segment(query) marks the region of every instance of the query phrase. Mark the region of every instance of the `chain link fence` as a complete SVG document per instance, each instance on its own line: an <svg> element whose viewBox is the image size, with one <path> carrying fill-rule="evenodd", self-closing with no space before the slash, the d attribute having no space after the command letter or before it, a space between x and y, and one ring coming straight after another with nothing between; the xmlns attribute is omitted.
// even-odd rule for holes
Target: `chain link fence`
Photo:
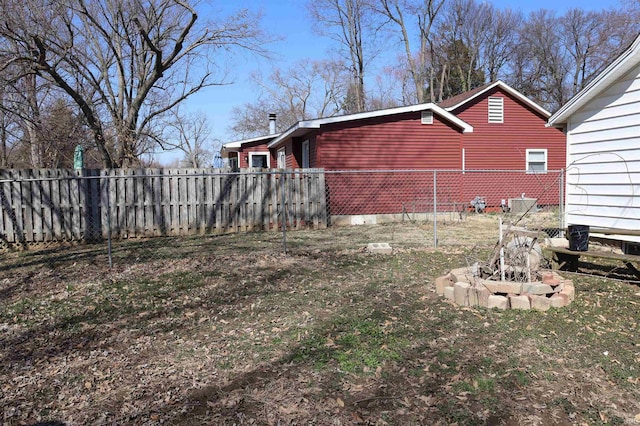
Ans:
<svg viewBox="0 0 640 426"><path fill-rule="evenodd" d="M268 231L282 233L283 251L287 251L287 231L307 229L321 230L345 226L399 224L421 231L421 244L436 247L442 242L455 243L457 236L445 238L439 227L467 221L470 217L500 215L511 223L542 229L552 236L563 229L563 171L532 173L524 171L387 170L326 171L320 169L286 170L250 169L234 172L224 169L125 169L119 170L0 170L0 240L6 249L69 243L104 244L111 265L112 242L135 241L140 244L156 245L159 237L186 236Z"/></svg>

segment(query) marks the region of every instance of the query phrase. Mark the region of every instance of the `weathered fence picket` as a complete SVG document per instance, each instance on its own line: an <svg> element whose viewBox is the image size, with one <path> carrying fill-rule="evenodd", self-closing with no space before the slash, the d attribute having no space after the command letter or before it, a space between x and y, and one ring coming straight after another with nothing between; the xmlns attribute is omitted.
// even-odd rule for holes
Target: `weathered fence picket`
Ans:
<svg viewBox="0 0 640 426"><path fill-rule="evenodd" d="M170 235L187 235L207 233L223 233L256 230L278 230L281 226L284 213L289 228L311 227L320 228L327 225L324 173L319 168L283 172L278 170L247 169L235 174L221 169L160 169L74 170L43 169L39 170L0 170L0 240L8 244L71 240L94 240L106 238L110 231L112 238L125 238ZM285 192L285 204L282 206L282 188Z"/></svg>

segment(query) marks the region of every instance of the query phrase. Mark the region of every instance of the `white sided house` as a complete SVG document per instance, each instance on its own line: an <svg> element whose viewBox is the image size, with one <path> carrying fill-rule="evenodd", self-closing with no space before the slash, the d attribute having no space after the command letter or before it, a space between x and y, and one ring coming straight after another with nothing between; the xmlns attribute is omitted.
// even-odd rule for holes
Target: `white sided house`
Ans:
<svg viewBox="0 0 640 426"><path fill-rule="evenodd" d="M548 119L548 125L564 129L567 137L566 163L566 186L565 219L567 225L586 225L597 228L608 228L619 231L610 233L607 238L636 242L640 242L640 42L640 35L629 48L565 105Z"/></svg>

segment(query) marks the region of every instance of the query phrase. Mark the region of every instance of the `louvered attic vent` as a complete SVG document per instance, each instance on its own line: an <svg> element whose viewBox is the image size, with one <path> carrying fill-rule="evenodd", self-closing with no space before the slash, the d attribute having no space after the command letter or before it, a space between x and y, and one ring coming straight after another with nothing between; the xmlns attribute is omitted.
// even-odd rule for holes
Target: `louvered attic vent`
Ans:
<svg viewBox="0 0 640 426"><path fill-rule="evenodd" d="M421 124L433 124L433 115L432 111L422 111L421 116Z"/></svg>
<svg viewBox="0 0 640 426"><path fill-rule="evenodd" d="M503 97L489 97L488 102L488 123L504 123L504 112Z"/></svg>

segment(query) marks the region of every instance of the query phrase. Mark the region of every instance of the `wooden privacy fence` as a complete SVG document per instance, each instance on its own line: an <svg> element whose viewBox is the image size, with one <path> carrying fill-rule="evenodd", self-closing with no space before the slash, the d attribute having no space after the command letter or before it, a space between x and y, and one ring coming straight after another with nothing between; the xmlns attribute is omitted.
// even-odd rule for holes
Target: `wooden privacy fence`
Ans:
<svg viewBox="0 0 640 426"><path fill-rule="evenodd" d="M118 238L236 232L254 230L275 230L281 227L283 206L287 228L313 227L322 228L327 227L327 213L324 172L320 169L278 170L248 169L235 173L220 169L153 169L75 170L41 169L37 170L0 170L0 239L6 243L17 243L74 240L98 240L109 237Z"/></svg>

